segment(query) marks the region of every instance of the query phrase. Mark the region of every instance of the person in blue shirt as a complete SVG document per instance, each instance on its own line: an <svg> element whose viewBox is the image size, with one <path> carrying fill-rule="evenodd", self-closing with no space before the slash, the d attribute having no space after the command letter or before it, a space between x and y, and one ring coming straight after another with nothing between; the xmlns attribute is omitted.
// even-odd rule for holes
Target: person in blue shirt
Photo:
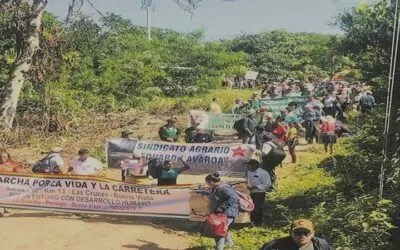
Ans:
<svg viewBox="0 0 400 250"><path fill-rule="evenodd" d="M365 95L361 97L360 102L361 112L364 113L368 112L372 109L375 104L375 100L370 91L367 91Z"/></svg>
<svg viewBox="0 0 400 250"><path fill-rule="evenodd" d="M239 214L239 197L233 187L227 184L222 184L218 172L211 174L206 176L205 180L208 185L212 189L208 196L210 201L211 209L211 213L225 213L228 218L228 227L232 224ZM233 245L233 241L229 232L225 238L215 238L216 246L215 250L223 250L225 245L232 247Z"/></svg>
<svg viewBox="0 0 400 250"><path fill-rule="evenodd" d="M272 186L271 182L271 178L268 172L260 167L260 162L255 159L250 159L247 163L247 172L246 174L248 187L250 190L250 195L253 201L254 205L254 209L251 213L251 222L256 226L261 226L263 223L263 215L265 199L267 190L269 190Z"/></svg>
<svg viewBox="0 0 400 250"><path fill-rule="evenodd" d="M160 176L158 179L158 183L157 184L158 186L169 185L176 185L177 183L177 178L179 174L186 170L190 168L188 164L180 158L177 159L183 164L183 168L172 168L172 162L168 160L164 161L164 166Z"/></svg>

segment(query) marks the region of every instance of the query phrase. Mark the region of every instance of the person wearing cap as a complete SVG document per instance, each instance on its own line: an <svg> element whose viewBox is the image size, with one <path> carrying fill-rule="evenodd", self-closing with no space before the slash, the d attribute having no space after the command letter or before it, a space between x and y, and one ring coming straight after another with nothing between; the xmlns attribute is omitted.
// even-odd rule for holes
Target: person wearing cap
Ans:
<svg viewBox="0 0 400 250"><path fill-rule="evenodd" d="M256 155L246 163L246 167L247 169L246 176L248 187L250 190L250 195L253 201L254 205L254 209L251 213L251 222L256 226L262 226L263 222L263 215L265 199L266 193L268 189L272 187L271 178L268 172L260 167L260 158Z"/></svg>
<svg viewBox="0 0 400 250"><path fill-rule="evenodd" d="M315 237L315 227L312 221L305 219L299 219L293 221L291 225L290 232L290 236L274 240L263 245L260 250L330 250L332 249L329 244L326 240L321 238Z"/></svg>
<svg viewBox="0 0 400 250"><path fill-rule="evenodd" d="M73 159L71 164L71 168L69 170L72 174L77 175L93 176L97 176L99 173L103 168L101 162L94 158L90 156L90 153L88 149L80 149L78 152L78 156Z"/></svg>
<svg viewBox="0 0 400 250"><path fill-rule="evenodd" d="M158 132L159 136L162 141L171 142L176 142L178 139L180 134L180 130L176 125L177 119L174 117L172 118L167 119L167 124L161 127L160 128Z"/></svg>
<svg viewBox="0 0 400 250"><path fill-rule="evenodd" d="M257 123L256 119L254 118L255 110L253 109L251 109L247 111L246 116L244 119L243 126L242 143L245 144L254 144L255 142L255 135L256 131Z"/></svg>

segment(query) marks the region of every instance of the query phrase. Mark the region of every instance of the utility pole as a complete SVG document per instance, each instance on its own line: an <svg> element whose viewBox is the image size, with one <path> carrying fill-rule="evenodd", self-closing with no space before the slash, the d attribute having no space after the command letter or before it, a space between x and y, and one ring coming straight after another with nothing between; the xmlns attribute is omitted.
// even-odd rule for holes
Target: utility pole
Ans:
<svg viewBox="0 0 400 250"><path fill-rule="evenodd" d="M151 30L150 15L150 6L147 6L146 10L147 16L147 36L148 40L151 40Z"/></svg>
<svg viewBox="0 0 400 250"><path fill-rule="evenodd" d="M150 9L152 5L152 0L142 0L142 4L141 8L142 10L146 10L147 20L147 36L148 40L151 40L151 26L150 13L151 9Z"/></svg>

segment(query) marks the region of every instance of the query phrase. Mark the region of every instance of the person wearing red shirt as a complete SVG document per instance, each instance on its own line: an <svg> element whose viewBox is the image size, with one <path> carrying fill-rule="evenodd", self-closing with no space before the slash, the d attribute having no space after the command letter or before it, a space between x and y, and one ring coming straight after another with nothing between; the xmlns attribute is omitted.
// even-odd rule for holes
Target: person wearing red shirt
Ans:
<svg viewBox="0 0 400 250"><path fill-rule="evenodd" d="M324 146L325 151L327 154L328 150L328 144L330 149L330 154L332 154L333 148L333 144L337 142L336 141L337 137L335 133L336 127L336 123L335 119L331 116L326 116L326 117L322 119L322 123L320 127L321 128L322 138L322 139Z"/></svg>
<svg viewBox="0 0 400 250"><path fill-rule="evenodd" d="M287 129L285 125L283 123L283 119L280 117L279 116L276 120L276 125L275 123L274 128L272 132L280 143L284 144L286 140Z"/></svg>

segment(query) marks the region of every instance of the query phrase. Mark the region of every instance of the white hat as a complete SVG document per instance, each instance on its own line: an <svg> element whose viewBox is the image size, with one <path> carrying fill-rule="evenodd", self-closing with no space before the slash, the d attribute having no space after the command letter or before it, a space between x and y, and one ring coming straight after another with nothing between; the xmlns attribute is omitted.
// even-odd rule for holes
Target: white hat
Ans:
<svg viewBox="0 0 400 250"><path fill-rule="evenodd" d="M51 150L51 152L56 153L58 153L64 150L60 147L56 146L57 147L53 147Z"/></svg>

